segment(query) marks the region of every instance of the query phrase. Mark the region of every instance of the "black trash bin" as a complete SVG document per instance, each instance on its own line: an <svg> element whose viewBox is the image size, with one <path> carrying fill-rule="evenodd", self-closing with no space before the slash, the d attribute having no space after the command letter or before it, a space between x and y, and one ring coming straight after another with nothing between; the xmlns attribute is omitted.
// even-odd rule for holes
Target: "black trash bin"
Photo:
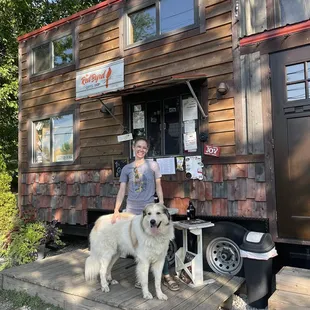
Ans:
<svg viewBox="0 0 310 310"><path fill-rule="evenodd" d="M272 273L272 258L276 256L277 254L274 243L270 234L268 233L262 233L249 231L245 234L243 242L240 247L242 256L244 260L244 269L247 288L248 304L252 307L263 309L268 306L268 299L271 295Z"/></svg>

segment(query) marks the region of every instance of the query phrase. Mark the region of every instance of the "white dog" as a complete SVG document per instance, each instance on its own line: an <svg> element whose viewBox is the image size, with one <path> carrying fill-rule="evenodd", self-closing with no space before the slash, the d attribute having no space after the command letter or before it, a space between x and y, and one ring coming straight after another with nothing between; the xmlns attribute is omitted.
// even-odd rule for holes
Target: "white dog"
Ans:
<svg viewBox="0 0 310 310"><path fill-rule="evenodd" d="M174 228L168 210L164 205L157 203L149 203L143 211L143 214L135 216L130 214L120 213L120 219L114 224L111 223L111 215L102 216L96 221L95 225L90 234L90 255L87 259L85 265L85 276L86 280L95 280L100 273L101 287L103 292L109 292L109 283L117 283L117 281L112 280L111 271L114 264L121 254L129 254L135 257L137 264L136 272L138 281L141 283L142 288L143 298L148 299L152 299L153 297L148 288L148 274L151 266L155 281L156 296L161 300L167 300L167 296L161 291L161 279L163 267L170 240L174 239Z"/></svg>

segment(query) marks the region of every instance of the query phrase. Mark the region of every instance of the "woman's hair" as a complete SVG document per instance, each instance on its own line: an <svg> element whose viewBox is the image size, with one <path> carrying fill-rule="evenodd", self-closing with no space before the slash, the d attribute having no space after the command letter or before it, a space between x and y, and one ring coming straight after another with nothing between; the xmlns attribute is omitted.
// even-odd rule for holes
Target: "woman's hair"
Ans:
<svg viewBox="0 0 310 310"><path fill-rule="evenodd" d="M137 137L134 139L133 146L135 146L138 141L145 141L146 142L148 149L149 147L149 142L146 137L140 136L141 137Z"/></svg>

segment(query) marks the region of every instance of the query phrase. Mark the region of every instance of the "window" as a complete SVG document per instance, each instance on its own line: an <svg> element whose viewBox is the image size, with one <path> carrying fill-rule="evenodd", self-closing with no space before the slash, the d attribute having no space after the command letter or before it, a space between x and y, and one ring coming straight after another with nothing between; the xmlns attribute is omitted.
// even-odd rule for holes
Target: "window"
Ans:
<svg viewBox="0 0 310 310"><path fill-rule="evenodd" d="M159 37L175 30L187 27L196 26L198 17L198 0L156 0L149 2L150 5L134 12L128 12L128 44L134 44L134 43Z"/></svg>
<svg viewBox="0 0 310 310"><path fill-rule="evenodd" d="M310 18L310 1L308 0L277 0L277 4L276 9L278 16L279 26L284 26L288 24L291 24L302 21L307 20Z"/></svg>
<svg viewBox="0 0 310 310"><path fill-rule="evenodd" d="M73 121L73 115L71 114L64 115L32 122L32 131L33 137L32 142L32 164L46 164L64 162L71 162L74 160Z"/></svg>
<svg viewBox="0 0 310 310"><path fill-rule="evenodd" d="M33 74L48 72L67 65L72 64L74 60L73 55L73 42L72 35L68 35L63 37L44 44L34 48L33 51Z"/></svg>
<svg viewBox="0 0 310 310"><path fill-rule="evenodd" d="M191 133L195 132L197 138L199 136L196 133L198 129L198 108L196 103L193 99L191 95L179 95L177 96L169 97L159 100L149 101L141 103L136 103L131 106L131 125L133 137L146 136L150 144L148 155L150 157L169 155L174 155L185 154L188 152L184 148L184 140L185 126L183 112L183 107L185 102L188 102L194 105L194 113L196 110L196 114L191 121ZM196 148L192 149L190 154L196 154L199 148L196 139ZM149 97L154 97L150 95Z"/></svg>
<svg viewBox="0 0 310 310"><path fill-rule="evenodd" d="M310 99L310 62L302 63L291 65L286 66L286 83L287 97L287 101L294 101L306 99Z"/></svg>

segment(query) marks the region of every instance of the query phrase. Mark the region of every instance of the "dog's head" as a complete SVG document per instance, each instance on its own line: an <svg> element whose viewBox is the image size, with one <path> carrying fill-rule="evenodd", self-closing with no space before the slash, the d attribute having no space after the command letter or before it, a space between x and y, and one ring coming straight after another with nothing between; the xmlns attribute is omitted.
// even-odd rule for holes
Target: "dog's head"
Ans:
<svg viewBox="0 0 310 310"><path fill-rule="evenodd" d="M167 208L163 205L158 203L149 203L151 204L147 204L143 211L142 224L143 228L145 232L151 235L154 235L167 234L173 225L171 219L171 217L169 213Z"/></svg>

